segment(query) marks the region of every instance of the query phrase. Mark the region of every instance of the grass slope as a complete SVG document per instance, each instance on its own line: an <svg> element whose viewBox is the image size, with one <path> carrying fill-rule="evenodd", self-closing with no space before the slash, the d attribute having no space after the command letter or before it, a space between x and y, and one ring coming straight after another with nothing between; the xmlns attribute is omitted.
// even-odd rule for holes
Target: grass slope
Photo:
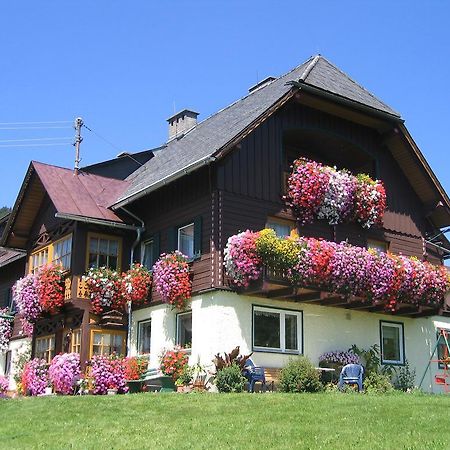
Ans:
<svg viewBox="0 0 450 450"><path fill-rule="evenodd" d="M385 449L450 449L450 397L400 394L383 396L330 394L224 394L220 395L206 394L138 394L125 396L26 398L0 401L0 448L88 449L93 448L164 448L181 449L185 448L212 449L228 448L263 449L271 448L284 449L303 448L346 449L350 448Z"/></svg>

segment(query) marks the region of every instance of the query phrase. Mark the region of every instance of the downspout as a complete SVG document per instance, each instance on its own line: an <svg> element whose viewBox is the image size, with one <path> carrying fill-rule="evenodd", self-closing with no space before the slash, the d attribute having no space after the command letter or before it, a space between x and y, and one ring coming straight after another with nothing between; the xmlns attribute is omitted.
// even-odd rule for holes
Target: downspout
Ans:
<svg viewBox="0 0 450 450"><path fill-rule="evenodd" d="M136 220L141 223L141 226L136 229L137 234L136 239L133 244L131 249L130 260L130 268L134 261L134 253L135 249L141 240L143 231L145 231L145 225L143 220L136 215L125 208L121 207L123 211ZM131 345L131 335L132 313L132 304L129 300L127 305L128 309L128 319L127 342L127 356L130 357Z"/></svg>

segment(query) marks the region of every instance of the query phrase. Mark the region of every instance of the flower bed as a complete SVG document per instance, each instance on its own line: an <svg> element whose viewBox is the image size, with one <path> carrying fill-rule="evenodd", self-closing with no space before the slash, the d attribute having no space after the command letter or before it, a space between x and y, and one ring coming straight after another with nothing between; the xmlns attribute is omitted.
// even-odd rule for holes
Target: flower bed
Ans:
<svg viewBox="0 0 450 450"><path fill-rule="evenodd" d="M12 333L12 323L9 319L0 317L0 354L8 350L9 343ZM7 308L3 309L0 309L0 315L4 314L5 316L9 312Z"/></svg>
<svg viewBox="0 0 450 450"><path fill-rule="evenodd" d="M169 304L178 309L184 309L191 296L192 286L190 276L190 271L186 256L178 251L175 251L169 254L162 254L153 267L153 274L155 287L157 291L161 296L164 302Z"/></svg>
<svg viewBox="0 0 450 450"><path fill-rule="evenodd" d="M24 369L22 374L21 385L23 392L32 396L36 396L45 392L45 390L49 383L48 374L48 370L46 361L36 358L29 361L25 364Z"/></svg>
<svg viewBox="0 0 450 450"><path fill-rule="evenodd" d="M108 389L116 389L118 393L125 393L128 389L126 385L125 370L125 365L123 360L114 355L108 356L94 355L90 361L91 372L94 388L93 393L101 395L107 394Z"/></svg>
<svg viewBox="0 0 450 450"><path fill-rule="evenodd" d="M52 361L49 368L49 379L53 384L55 392L68 395L73 393L76 383L79 379L81 374L80 367L80 356L76 353L66 353L55 356Z"/></svg>
<svg viewBox="0 0 450 450"><path fill-rule="evenodd" d="M372 180L368 175L358 174L356 177L346 170L338 170L334 167L326 166L314 161L299 157L294 163L292 172L288 180L288 191L285 199L287 204L291 207L301 224L312 223L315 218L327 220L330 225L335 225L339 223L350 221L356 221L366 228L382 224L383 216L386 205L386 193L382 182L378 180Z"/></svg>
<svg viewBox="0 0 450 450"><path fill-rule="evenodd" d="M282 272L287 279L296 285L315 288L346 295L363 297L372 302L385 302L389 310L395 310L398 301L418 305L428 305L437 306L443 304L445 294L450 288L450 279L445 266L435 266L427 262L420 261L416 258L382 253L351 245L345 242L336 243L314 238L278 238L273 230L265 230L256 233L248 231L232 237L228 241L224 265L235 286L245 287L260 275L264 265Z"/></svg>

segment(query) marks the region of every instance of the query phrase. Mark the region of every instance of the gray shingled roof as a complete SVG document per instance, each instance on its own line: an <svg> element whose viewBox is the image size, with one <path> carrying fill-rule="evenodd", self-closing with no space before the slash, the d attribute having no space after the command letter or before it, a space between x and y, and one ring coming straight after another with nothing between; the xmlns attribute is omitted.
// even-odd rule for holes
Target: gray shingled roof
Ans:
<svg viewBox="0 0 450 450"><path fill-rule="evenodd" d="M178 140L173 140L167 143L165 147L155 153L154 157L143 166L127 178L130 185L113 206L117 207L128 203L146 194L178 173L183 172L206 161L255 121L267 110L291 90L293 86L285 84L291 81L296 81L353 101L396 117L401 117L395 111L379 100L320 55L311 58L299 66L261 88L256 90L201 122L189 132Z"/></svg>
<svg viewBox="0 0 450 450"><path fill-rule="evenodd" d="M26 252L20 250L3 247L0 247L0 267L3 267L13 262L26 256Z"/></svg>

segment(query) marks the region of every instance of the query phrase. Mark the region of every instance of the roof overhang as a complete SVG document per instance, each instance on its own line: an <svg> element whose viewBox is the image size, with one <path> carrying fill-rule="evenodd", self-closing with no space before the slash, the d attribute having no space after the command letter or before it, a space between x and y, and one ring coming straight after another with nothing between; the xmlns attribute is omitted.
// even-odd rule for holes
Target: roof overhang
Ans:
<svg viewBox="0 0 450 450"><path fill-rule="evenodd" d="M86 223L93 224L125 230L136 231L139 227L132 225L126 224L121 222L117 222L106 220L77 215L73 214L61 213L56 213L55 217L59 219L75 221Z"/></svg>

